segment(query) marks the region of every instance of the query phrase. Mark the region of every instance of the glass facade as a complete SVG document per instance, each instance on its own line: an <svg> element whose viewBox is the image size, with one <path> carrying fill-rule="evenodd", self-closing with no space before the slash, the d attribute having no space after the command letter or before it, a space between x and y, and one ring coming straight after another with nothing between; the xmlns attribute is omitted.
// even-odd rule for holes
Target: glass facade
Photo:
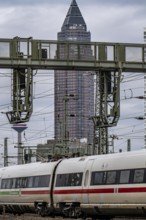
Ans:
<svg viewBox="0 0 146 220"><path fill-rule="evenodd" d="M62 70L60 71L55 71L55 138L60 141L64 135L64 130L66 130L68 139L69 141L84 138L88 140L88 143L93 143L93 122L91 118L94 114L94 76L93 72L87 72L71 70L71 71ZM85 22L83 18L75 0L73 0L70 7L62 27L61 32L58 33L58 41L75 41L90 42L91 37L89 32L87 30ZM90 46L84 46L80 47L81 56L86 59L92 59L92 51ZM73 59L78 56L77 51L77 45L73 44L69 56ZM64 57L67 49L63 47L59 50L60 56Z"/></svg>
<svg viewBox="0 0 146 220"><path fill-rule="evenodd" d="M146 148L146 73L144 73L144 129L145 127L144 132L144 146L145 144L144 148ZM146 44L146 28L144 28L144 41ZM146 59L146 47L145 49L145 61Z"/></svg>

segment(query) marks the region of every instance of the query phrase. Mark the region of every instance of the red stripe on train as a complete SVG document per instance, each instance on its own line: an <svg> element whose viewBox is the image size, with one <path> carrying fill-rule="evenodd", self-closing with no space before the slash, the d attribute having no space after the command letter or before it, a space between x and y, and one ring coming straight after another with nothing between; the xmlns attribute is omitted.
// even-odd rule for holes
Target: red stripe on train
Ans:
<svg viewBox="0 0 146 220"><path fill-rule="evenodd" d="M55 195L60 194L84 194L91 193L89 194L102 193L114 193L114 189L112 188L105 188L100 189L78 189L62 190L55 190L54 189L53 194L57 194ZM21 194L24 195L28 195L43 194L50 194L50 191L48 190L32 190L28 191L28 190L26 191L21 191Z"/></svg>
<svg viewBox="0 0 146 220"><path fill-rule="evenodd" d="M24 195L28 195L41 194L48 194L51 192L48 190L32 190L30 191L21 191L21 194Z"/></svg>
<svg viewBox="0 0 146 220"><path fill-rule="evenodd" d="M52 193L57 194L83 194L87 193L85 194L89 193L91 194L98 193L114 193L114 189L112 188L104 188L106 189L102 188L100 189L79 189L73 190L75 189L69 190L56 190Z"/></svg>
<svg viewBox="0 0 146 220"><path fill-rule="evenodd" d="M63 189L59 190L55 190L54 189L53 194L57 195L62 194L95 194L114 193L114 188L99 188L97 189L72 189L66 190L68 189L61 190ZM141 193L146 192L146 187L136 187L134 188L120 188L118 189L118 193ZM46 194L50 194L50 190L28 190L26 191L21 191L21 194L24 195Z"/></svg>
<svg viewBox="0 0 146 220"><path fill-rule="evenodd" d="M118 189L118 193L137 193L146 192L146 187L136 187L134 188L120 188Z"/></svg>

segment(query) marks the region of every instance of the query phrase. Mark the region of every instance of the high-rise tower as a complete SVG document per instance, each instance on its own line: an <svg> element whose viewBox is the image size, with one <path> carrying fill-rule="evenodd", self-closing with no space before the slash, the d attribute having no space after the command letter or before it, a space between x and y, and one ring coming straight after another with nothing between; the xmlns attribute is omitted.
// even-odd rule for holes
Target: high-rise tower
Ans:
<svg viewBox="0 0 146 220"><path fill-rule="evenodd" d="M93 143L93 123L91 118L94 114L94 77L92 72L70 71L55 71L55 136L56 140L61 140L64 136L64 131L66 138L64 139L72 140L86 138L88 141L88 143ZM58 34L58 41L76 41L89 42L91 37L89 32L87 30L86 24L83 18L79 8L75 0L73 0L71 4L68 12L60 32ZM90 46L84 46L84 44L80 50L83 58L92 59L92 52ZM77 57L77 45L73 45L70 52L70 57L75 58ZM62 48L60 56L64 57L65 50Z"/></svg>
<svg viewBox="0 0 146 220"><path fill-rule="evenodd" d="M144 74L144 146L146 149L146 74ZM146 44L146 28L144 28L144 41ZM146 59L146 47L144 53L145 53L144 55L145 57L145 61Z"/></svg>

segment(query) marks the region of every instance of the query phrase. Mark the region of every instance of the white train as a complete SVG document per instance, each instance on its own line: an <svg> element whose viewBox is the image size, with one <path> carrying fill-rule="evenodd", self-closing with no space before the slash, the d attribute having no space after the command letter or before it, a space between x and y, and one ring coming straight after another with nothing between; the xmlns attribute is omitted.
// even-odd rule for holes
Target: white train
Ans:
<svg viewBox="0 0 146 220"><path fill-rule="evenodd" d="M23 165L17 165L0 169L0 212L2 212L4 207L6 212L17 213L33 212L35 211L43 216L54 216L59 215L69 217L80 217L84 218L89 217L93 219L111 219L117 216L146 216L146 150L141 150L139 151L104 155L73 158L59 160L54 162L40 163L35 163Z"/></svg>

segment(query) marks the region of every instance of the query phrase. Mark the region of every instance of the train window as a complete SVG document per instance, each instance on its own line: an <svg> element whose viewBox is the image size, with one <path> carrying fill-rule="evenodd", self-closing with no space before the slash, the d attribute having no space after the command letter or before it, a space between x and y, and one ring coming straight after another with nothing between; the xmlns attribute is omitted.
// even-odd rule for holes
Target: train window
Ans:
<svg viewBox="0 0 146 220"><path fill-rule="evenodd" d="M2 179L1 184L1 188L4 189L5 187L5 181L6 180Z"/></svg>
<svg viewBox="0 0 146 220"><path fill-rule="evenodd" d="M21 188L25 188L42 187L47 187L49 186L50 176L51 175L44 175L42 176L26 177L19 178L3 179L1 183L1 188L4 189L8 189Z"/></svg>
<svg viewBox="0 0 146 220"><path fill-rule="evenodd" d="M116 171L108 171L107 173L106 184L115 184L116 180Z"/></svg>
<svg viewBox="0 0 146 220"><path fill-rule="evenodd" d="M133 183L142 183L144 180L144 169L138 169L134 171L134 176Z"/></svg>
<svg viewBox="0 0 146 220"><path fill-rule="evenodd" d="M21 186L22 178L17 178L16 181L16 188L21 188Z"/></svg>
<svg viewBox="0 0 146 220"><path fill-rule="evenodd" d="M3 189L7 189L7 180L5 178L3 181Z"/></svg>
<svg viewBox="0 0 146 220"><path fill-rule="evenodd" d="M28 188L32 188L33 186L33 177L28 177Z"/></svg>
<svg viewBox="0 0 146 220"><path fill-rule="evenodd" d="M47 187L49 186L50 176L51 175L41 175L43 176L39 176L27 177L25 181L26 181L26 187L30 188L41 187Z"/></svg>
<svg viewBox="0 0 146 220"><path fill-rule="evenodd" d="M34 176L33 179L33 187L38 187L39 183L39 176Z"/></svg>
<svg viewBox="0 0 146 220"><path fill-rule="evenodd" d="M11 188L13 189L16 188L16 178L13 178L12 180L12 184Z"/></svg>
<svg viewBox="0 0 146 220"><path fill-rule="evenodd" d="M98 185L102 184L103 180L103 172L92 172L91 183L91 185Z"/></svg>
<svg viewBox="0 0 146 220"><path fill-rule="evenodd" d="M82 177L82 173L72 173L74 174L69 174L69 181L68 185L71 186L80 186L81 185Z"/></svg>
<svg viewBox="0 0 146 220"><path fill-rule="evenodd" d="M26 188L27 186L28 178L27 177L23 177L22 180L21 184L21 188Z"/></svg>
<svg viewBox="0 0 146 220"><path fill-rule="evenodd" d="M57 175L56 186L59 187L63 187L68 186L68 182L69 174L59 174Z"/></svg>
<svg viewBox="0 0 146 220"><path fill-rule="evenodd" d="M1 187L2 189L6 189L6 180L4 179L2 179Z"/></svg>
<svg viewBox="0 0 146 220"><path fill-rule="evenodd" d="M11 189L13 184L13 179L11 179L13 178L9 179L9 183L8 188Z"/></svg>
<svg viewBox="0 0 146 220"><path fill-rule="evenodd" d="M40 176L39 179L39 186L37 187L48 187L49 185L50 179L50 175L43 175L45 176Z"/></svg>
<svg viewBox="0 0 146 220"><path fill-rule="evenodd" d="M3 189L7 189L11 188L11 179L3 179L2 181L1 188Z"/></svg>
<svg viewBox="0 0 146 220"><path fill-rule="evenodd" d="M7 183L5 179L3 179L2 182L2 189L6 189L6 185Z"/></svg>
<svg viewBox="0 0 146 220"><path fill-rule="evenodd" d="M64 187L69 186L69 174L65 174L61 177L63 177L62 180L62 186L66 186Z"/></svg>
<svg viewBox="0 0 146 220"><path fill-rule="evenodd" d="M123 170L121 171L120 172L120 176L119 183L121 184L125 184L129 183L130 175L130 170Z"/></svg>
<svg viewBox="0 0 146 220"><path fill-rule="evenodd" d="M10 179L7 179L6 182L6 189L9 189L11 184L9 183L11 182Z"/></svg>
<svg viewBox="0 0 146 220"><path fill-rule="evenodd" d="M57 177L56 183L56 187L60 187L73 186L80 186L82 182L82 173L73 173L69 174L58 174Z"/></svg>
<svg viewBox="0 0 146 220"><path fill-rule="evenodd" d="M105 184L107 172L103 171L104 172L92 172L91 181L91 185L98 185Z"/></svg>

